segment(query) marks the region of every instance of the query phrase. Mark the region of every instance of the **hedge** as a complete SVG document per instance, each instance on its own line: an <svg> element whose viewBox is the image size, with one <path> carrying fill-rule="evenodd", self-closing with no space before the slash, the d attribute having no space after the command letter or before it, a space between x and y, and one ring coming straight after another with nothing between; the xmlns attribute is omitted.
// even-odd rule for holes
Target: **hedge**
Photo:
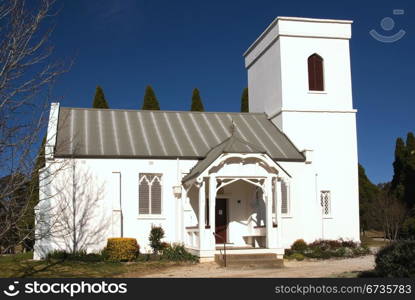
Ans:
<svg viewBox="0 0 415 300"><path fill-rule="evenodd" d="M415 278L415 241L400 241L391 244L382 249L377 253L375 262L376 262L375 272L381 277L408 277Z"/></svg>
<svg viewBox="0 0 415 300"><path fill-rule="evenodd" d="M107 242L107 246L105 250L105 254L108 260L113 261L132 261L136 259L139 253L139 246L135 238L109 238Z"/></svg>

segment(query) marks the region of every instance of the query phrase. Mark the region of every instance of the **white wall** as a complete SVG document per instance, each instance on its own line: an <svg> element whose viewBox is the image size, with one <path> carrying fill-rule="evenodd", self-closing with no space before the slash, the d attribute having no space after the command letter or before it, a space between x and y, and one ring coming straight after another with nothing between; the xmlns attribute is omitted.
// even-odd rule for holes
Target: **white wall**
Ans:
<svg viewBox="0 0 415 300"><path fill-rule="evenodd" d="M351 35L351 22L347 21L289 18L278 18L271 26L248 50L245 54L245 63L248 73L250 112L266 112L270 117L282 110L352 110L352 97L350 63L349 42ZM318 92L308 91L308 77L307 58L315 52L324 58L325 92Z"/></svg>
<svg viewBox="0 0 415 300"><path fill-rule="evenodd" d="M293 175L291 184L293 207L292 218L283 218L283 239L286 246L297 238L303 238L310 241L316 238L341 238L359 240L359 219L356 120L352 99L349 41L351 37L351 21L291 18L277 18L245 54L245 62L248 72L248 79L250 110L256 112L265 112L271 119L293 142L301 150L313 150L312 165L293 163L280 163ZM308 77L307 58L314 53L318 54L324 58L324 92L308 91ZM320 190L330 190L332 197L332 216L322 220L319 202Z"/></svg>
<svg viewBox="0 0 415 300"><path fill-rule="evenodd" d="M105 224L105 230L101 230L94 238L94 245L88 246L88 251L98 251L105 247L107 238L112 237L115 230L112 221L114 220L112 210L117 207L114 198L118 197L117 184L114 180L118 181L118 177L112 172L117 172L121 178L121 208L123 213L124 237L136 238L143 252L150 251L148 237L152 224L162 226L165 231L165 240L171 242L177 241L178 236L176 222L178 200L173 196L173 186L178 184L177 172L178 164L177 160L117 159L77 159L73 160L67 160L65 168L57 173L51 184L42 187L42 193L49 195L50 199L41 202L55 208L65 198L71 200L71 187L72 171L70 166L74 161L78 169L77 176L80 188L87 183L97 190L89 193L99 197L99 204L94 207L94 212L89 224ZM139 173L163 173L162 200L162 216L141 216L138 212L138 189ZM64 249L66 244L59 241L63 239L56 233L54 237L36 242L35 251L36 257L42 256L42 249ZM179 169L186 172L197 162L191 160L179 161ZM50 215L63 215L58 211L50 211ZM88 173L88 183L83 175ZM46 192L47 189L56 190L53 192Z"/></svg>

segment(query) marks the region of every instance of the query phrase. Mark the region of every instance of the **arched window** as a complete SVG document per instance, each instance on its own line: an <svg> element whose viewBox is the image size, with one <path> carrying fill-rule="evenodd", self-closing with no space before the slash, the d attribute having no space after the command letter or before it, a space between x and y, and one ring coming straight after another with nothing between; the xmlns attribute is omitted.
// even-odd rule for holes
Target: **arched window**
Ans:
<svg viewBox="0 0 415 300"><path fill-rule="evenodd" d="M323 58L317 54L314 54L308 57L308 74L309 86L309 90L314 91L324 91L324 84L323 63Z"/></svg>

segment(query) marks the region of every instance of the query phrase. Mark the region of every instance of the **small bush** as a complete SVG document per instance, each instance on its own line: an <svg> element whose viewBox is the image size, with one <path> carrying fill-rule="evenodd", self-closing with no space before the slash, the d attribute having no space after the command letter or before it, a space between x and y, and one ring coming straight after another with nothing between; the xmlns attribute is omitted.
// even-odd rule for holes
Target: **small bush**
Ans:
<svg viewBox="0 0 415 300"><path fill-rule="evenodd" d="M171 245L170 244L166 242L162 242L161 245L161 247L160 251L162 251L166 248L170 247Z"/></svg>
<svg viewBox="0 0 415 300"><path fill-rule="evenodd" d="M55 250L50 252L49 252L46 257L47 260L55 259L60 260L64 260L68 258L69 254L69 253L64 250Z"/></svg>
<svg viewBox="0 0 415 300"><path fill-rule="evenodd" d="M113 261L132 261L136 259L139 253L139 246L135 238L109 238L107 242L107 246L104 252L108 260Z"/></svg>
<svg viewBox="0 0 415 300"><path fill-rule="evenodd" d="M285 256L289 256L294 253L296 252L290 249L285 249L285 253L284 254Z"/></svg>
<svg viewBox="0 0 415 300"><path fill-rule="evenodd" d="M290 249L286 250L285 254L288 259L294 254L300 254L306 257L320 259L327 259L333 257L352 257L364 255L371 253L367 247L358 246L357 242L341 240L317 240L307 245L302 238L294 242Z"/></svg>
<svg viewBox="0 0 415 300"><path fill-rule="evenodd" d="M313 251L310 252L305 255L310 258L321 259L327 259L331 257L331 256L330 252L323 250L325 249L319 248L314 248Z"/></svg>
<svg viewBox="0 0 415 300"><path fill-rule="evenodd" d="M162 254L162 258L167 260L176 261L197 261L198 259L197 257L186 251L183 245L181 244L173 244L171 245L169 244L163 249Z"/></svg>
<svg viewBox="0 0 415 300"><path fill-rule="evenodd" d="M309 247L312 248L318 248L323 250L336 249L342 247L342 242L337 240L317 240L310 244L309 243Z"/></svg>
<svg viewBox="0 0 415 300"><path fill-rule="evenodd" d="M348 248L344 247L341 247L331 251L331 256L336 257L345 257L347 251L346 249Z"/></svg>
<svg viewBox="0 0 415 300"><path fill-rule="evenodd" d="M74 252L75 253L64 251L66 250L56 250L49 253L48 254L46 258L48 260L54 259L59 260L75 261L92 262L99 262L104 260L103 256L101 254L95 253L87 253L83 250Z"/></svg>
<svg viewBox="0 0 415 300"><path fill-rule="evenodd" d="M381 277L406 277L415 278L415 241L399 241L387 246L379 251L376 256L376 263L375 272Z"/></svg>
<svg viewBox="0 0 415 300"><path fill-rule="evenodd" d="M371 253L369 248L366 246L358 246L354 248L352 248L353 252L354 257L355 256L358 256L367 255Z"/></svg>
<svg viewBox="0 0 415 300"><path fill-rule="evenodd" d="M355 242L351 240L340 240L341 242L341 246L344 247L353 248L357 248L358 246L359 245Z"/></svg>
<svg viewBox="0 0 415 300"><path fill-rule="evenodd" d="M308 247L307 243L302 239L298 239L292 244L291 249L292 250L297 252L301 252L305 251Z"/></svg>
<svg viewBox="0 0 415 300"><path fill-rule="evenodd" d="M164 233L165 235L163 228L158 226L152 226L149 237L150 245L153 250L154 255L155 254L158 254L163 248L163 244L161 241L162 238L164 238Z"/></svg>
<svg viewBox="0 0 415 300"><path fill-rule="evenodd" d="M305 256L303 254L299 253L293 253L293 254L286 256L286 258L291 260L296 259L294 260L300 261L304 260Z"/></svg>

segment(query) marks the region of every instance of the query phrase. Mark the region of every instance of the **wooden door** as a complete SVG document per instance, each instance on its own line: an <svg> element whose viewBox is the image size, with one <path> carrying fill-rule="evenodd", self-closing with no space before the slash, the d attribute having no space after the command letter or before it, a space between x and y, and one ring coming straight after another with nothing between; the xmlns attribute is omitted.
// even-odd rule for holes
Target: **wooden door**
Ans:
<svg viewBox="0 0 415 300"><path fill-rule="evenodd" d="M226 199L216 199L215 220L216 224L215 229L216 234L220 236L215 236L217 245L222 243L227 242L227 227L228 223L227 208L227 203Z"/></svg>

